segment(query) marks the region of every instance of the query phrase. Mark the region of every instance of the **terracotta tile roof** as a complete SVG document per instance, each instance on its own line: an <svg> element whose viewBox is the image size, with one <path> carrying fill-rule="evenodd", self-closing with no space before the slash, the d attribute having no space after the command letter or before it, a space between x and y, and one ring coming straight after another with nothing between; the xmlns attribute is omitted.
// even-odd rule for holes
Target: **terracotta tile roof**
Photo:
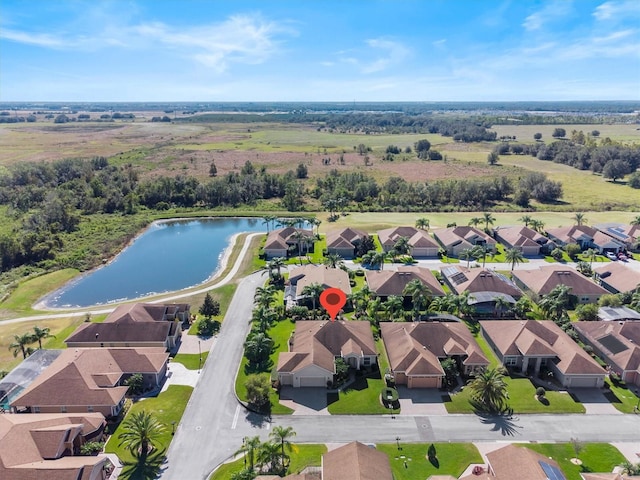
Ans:
<svg viewBox="0 0 640 480"><path fill-rule="evenodd" d="M559 465L556 461L527 448L518 446L511 444L487 454L486 457L495 475L487 477L498 480L549 480L541 466L541 462L545 463L561 471ZM485 477L480 476L481 479Z"/></svg>
<svg viewBox="0 0 640 480"><path fill-rule="evenodd" d="M64 342L68 344L92 342L98 343L150 342L164 342L169 335L171 328L171 322L147 322L143 325L137 322L125 321L127 322L101 323L90 322L81 324Z"/></svg>
<svg viewBox="0 0 640 480"><path fill-rule="evenodd" d="M357 243L369 235L366 232L348 227L343 229L327 232L326 239L327 248L355 248L356 246L353 242Z"/></svg>
<svg viewBox="0 0 640 480"><path fill-rule="evenodd" d="M0 476L3 480L32 479L46 479L77 480L83 468L89 472L104 462L106 458L92 456L62 457L66 450L65 442L71 442L77 436L85 437L103 429L105 424L104 417L98 413L88 413L83 415L53 414L14 414L0 415Z"/></svg>
<svg viewBox="0 0 640 480"><path fill-rule="evenodd" d="M395 271L382 270L378 271L369 270L365 271L366 280L369 287L373 292L380 296L398 295L402 297L404 289L409 282L416 279L420 281L429 288L433 296L444 296L445 294L440 284L433 274L429 269L425 268L410 266L401 266Z"/></svg>
<svg viewBox="0 0 640 480"><path fill-rule="evenodd" d="M570 226L566 226L554 228L547 228L546 231L548 235L559 240L564 243L576 243L579 238L592 239L598 231L594 228L584 225L579 226L577 225L572 225Z"/></svg>
<svg viewBox="0 0 640 480"><path fill-rule="evenodd" d="M458 322L416 322L410 323L382 322L380 325L381 333L392 370L396 372L404 372L408 375L426 374L437 375L444 375L439 359L454 355L466 353L469 357L473 357L473 364L488 365L488 361L466 326Z"/></svg>
<svg viewBox="0 0 640 480"><path fill-rule="evenodd" d="M480 321L481 328L503 355L516 356L526 355L551 357L557 357L556 365L559 370L566 374L605 374L604 370L574 341L552 321L522 320L494 320L492 321Z"/></svg>
<svg viewBox="0 0 640 480"><path fill-rule="evenodd" d="M543 235L528 227L524 226L509 226L505 227L500 227L496 229L496 234L507 246L514 247L538 247L547 243L549 239Z"/></svg>
<svg viewBox="0 0 640 480"><path fill-rule="evenodd" d="M495 247L497 242L490 236L481 230L471 226L457 226L443 229L434 230L434 235L441 244L447 248L455 246L461 243L465 244L465 248L470 248L475 245L478 239L483 240L488 246Z"/></svg>
<svg viewBox="0 0 640 480"><path fill-rule="evenodd" d="M460 294L465 291L469 291L471 294L483 292L493 292L510 296L518 300L522 295L522 291L510 280L505 276L499 273L483 268L467 268L456 265L449 265L440 269L456 293Z"/></svg>
<svg viewBox="0 0 640 480"><path fill-rule="evenodd" d="M598 350L606 354L610 362L616 366L621 370L628 371L638 371L640 374L640 321L610 322L592 322L582 321L572 324L576 331Z"/></svg>
<svg viewBox="0 0 640 480"><path fill-rule="evenodd" d="M336 321L332 322L318 321L301 321L296 323L296 327L293 338L293 344L290 352L284 352L279 355L277 370L281 372L296 372L311 364L318 366L330 372L335 372L335 356L342 356L348 353L354 353L366 355L377 355L375 343L369 322L363 321Z"/></svg>
<svg viewBox="0 0 640 480"><path fill-rule="evenodd" d="M427 248L438 248L437 242L424 230L418 229L414 227L406 226L402 226L400 227L388 228L377 232L381 245L387 250L393 247L400 237L406 237L410 246L412 247Z"/></svg>
<svg viewBox="0 0 640 480"><path fill-rule="evenodd" d="M640 285L640 272L632 269L619 262L611 262L603 266L594 269L594 271L601 279L601 281L606 283L615 289L619 292L628 292L633 290Z"/></svg>
<svg viewBox="0 0 640 480"><path fill-rule="evenodd" d="M272 230L267 237L264 248L266 250L279 250L283 249L286 250L290 244L297 244L297 240L295 238L295 234L299 232L310 238L313 238L313 232L310 230L301 229L292 227L288 227L280 229Z"/></svg>
<svg viewBox="0 0 640 480"><path fill-rule="evenodd" d="M290 271L289 280L291 283L296 285L296 297L302 297L304 288L309 285L316 283L321 285L327 288L332 287L341 289L347 295L351 293L351 288L348 273L339 268L332 268L322 265L306 265L294 268Z"/></svg>
<svg viewBox="0 0 640 480"><path fill-rule="evenodd" d="M571 288L571 293L578 296L585 295L601 295L609 293L605 289L579 273L570 267L559 265L551 265L538 268L539 269L516 270L511 273L515 277L532 291L540 295L546 295L551 292L553 288L561 284L565 285Z"/></svg>
<svg viewBox="0 0 640 480"><path fill-rule="evenodd" d="M133 304L126 304L118 306L113 312L108 315L104 322L108 323L115 322L155 322L164 321L168 306L161 304L135 303Z"/></svg>
<svg viewBox="0 0 640 480"><path fill-rule="evenodd" d="M344 446L323 454L323 471L322 480L393 480L393 477L388 456L386 454L359 442L353 442Z"/></svg>
<svg viewBox="0 0 640 480"><path fill-rule="evenodd" d="M103 388L114 384L114 380L128 373L145 373L156 374L161 371L168 360L168 355L163 347L156 348L81 348L64 350L56 360L45 370L17 397L12 401L11 406L59 406L90 405L95 406L116 405L121 401L127 390L126 386Z"/></svg>

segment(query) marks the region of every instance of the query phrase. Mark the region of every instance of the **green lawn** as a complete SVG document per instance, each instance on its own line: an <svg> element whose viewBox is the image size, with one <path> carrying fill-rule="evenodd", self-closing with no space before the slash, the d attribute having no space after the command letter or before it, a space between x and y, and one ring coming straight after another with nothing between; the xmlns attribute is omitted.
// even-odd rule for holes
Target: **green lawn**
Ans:
<svg viewBox="0 0 640 480"><path fill-rule="evenodd" d="M287 351L287 346L288 340L295 327L295 323L288 320L282 320L275 324L269 331L269 335L274 341L274 351L270 357L273 363L274 369L277 364L279 353ZM247 376L246 371L246 367L248 363L247 359L243 356L236 379L235 387L237 396L242 400L246 402L246 391L245 384ZM292 410L280 404L278 394L274 391L271 395L271 413L276 414L292 414ZM271 375L271 372L265 372L265 374Z"/></svg>
<svg viewBox="0 0 640 480"><path fill-rule="evenodd" d="M126 480L150 480L156 478L167 450L172 439L172 430L174 423L177 428L190 397L193 391L193 387L172 385L166 391L161 393L156 397L146 399L139 401L133 405L126 416L142 410L152 412L159 421L165 426L165 430L160 439L160 447L157 452L150 455L148 465L144 467L138 464L136 460L127 449L119 446L119 434L123 427L124 420L110 438L104 450L109 453L116 453L124 465L123 470L119 478Z"/></svg>
<svg viewBox="0 0 640 480"><path fill-rule="evenodd" d="M605 391L605 395L607 398L615 408L624 413L634 413L634 407L639 406L640 404L640 399L630 390L624 384L617 386L609 380L605 383L610 386L610 391Z"/></svg>
<svg viewBox="0 0 640 480"><path fill-rule="evenodd" d="M180 363L190 370L198 370L203 366L206 361L209 352L202 352L202 355L196 354L178 354L174 357L172 361L175 362Z"/></svg>
<svg viewBox="0 0 640 480"><path fill-rule="evenodd" d="M605 443L588 443L584 444L584 449L580 454L578 458L583 462L582 466L578 466L571 463L570 459L577 456L571 443L563 443L561 444L527 444L526 447L553 459L557 461L566 476L567 480L581 480L580 472L611 472L614 467L622 463L625 459L623 455L612 445Z"/></svg>
<svg viewBox="0 0 640 480"><path fill-rule="evenodd" d="M506 378L509 395L509 406L517 413L584 413L585 409L582 404L575 402L569 394L564 392L548 391L546 395L548 406L535 399L536 388L529 379L514 376ZM444 403L448 413L473 413L474 409L469 402L471 392L467 387L460 392L450 395L450 401ZM475 338L490 363L490 368L494 368L499 365L499 361L482 335L478 334Z"/></svg>
<svg viewBox="0 0 640 480"><path fill-rule="evenodd" d="M483 459L475 446L468 443L435 443L437 462L431 463L427 457L427 452L430 444L422 444L404 443L400 440L400 451L397 443L389 444L378 444L377 448L388 455L395 480L423 480L433 475L451 475L458 478L470 463L483 463Z"/></svg>
<svg viewBox="0 0 640 480"><path fill-rule="evenodd" d="M296 474L300 472L308 466L321 466L321 455L327 451L325 444L293 444L293 451L290 453L291 461L288 471L289 474ZM221 465L209 478L209 480L228 480L232 474L241 471L244 467L244 458L239 458L234 461Z"/></svg>
<svg viewBox="0 0 640 480"><path fill-rule="evenodd" d="M390 413L388 409L383 406L380 400L380 394L382 390L386 385L382 376L388 367L388 361L381 340L377 340L377 349L379 354L380 371L368 377L360 377L352 384L343 391L341 391L337 394L328 394L329 401L328 410L330 414L381 414ZM399 413L400 409L395 409L392 413Z"/></svg>

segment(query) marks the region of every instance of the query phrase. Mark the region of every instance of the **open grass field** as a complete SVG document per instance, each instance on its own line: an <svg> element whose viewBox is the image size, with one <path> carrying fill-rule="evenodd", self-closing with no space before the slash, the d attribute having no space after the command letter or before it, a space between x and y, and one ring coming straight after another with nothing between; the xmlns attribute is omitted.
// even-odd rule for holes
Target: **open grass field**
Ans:
<svg viewBox="0 0 640 480"><path fill-rule="evenodd" d="M608 137L615 141L629 141L640 142L640 131L637 124L628 124L576 125L569 124L567 125L496 125L491 130L496 131L498 136L516 136L516 141L524 143L534 142L533 134L541 132L543 141L549 141L556 140L551 136L555 128L560 127L565 129L568 137L570 137L572 130L583 131L585 135L590 134L594 129L600 132L599 138L603 138Z"/></svg>

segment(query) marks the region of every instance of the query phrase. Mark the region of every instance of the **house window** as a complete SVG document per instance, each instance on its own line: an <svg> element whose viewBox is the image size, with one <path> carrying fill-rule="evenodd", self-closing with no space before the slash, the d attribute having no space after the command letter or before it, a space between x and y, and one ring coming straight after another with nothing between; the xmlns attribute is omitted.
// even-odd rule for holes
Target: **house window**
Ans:
<svg viewBox="0 0 640 480"><path fill-rule="evenodd" d="M508 366L513 366L517 365L517 357L505 357L504 362L505 365Z"/></svg>
<svg viewBox="0 0 640 480"><path fill-rule="evenodd" d="M370 366L371 364L371 358L369 357L364 357L363 361L363 365L366 366Z"/></svg>
<svg viewBox="0 0 640 480"><path fill-rule="evenodd" d="M67 407L65 406L61 406L61 409L60 409L62 413L66 413L67 411Z"/></svg>
<svg viewBox="0 0 640 480"><path fill-rule="evenodd" d="M33 407L34 414L35 413L40 413L40 407L38 406L37 406Z"/></svg>
<svg viewBox="0 0 640 480"><path fill-rule="evenodd" d="M542 358L540 362L541 367L542 366L545 366L547 364L547 360L549 359L546 358Z"/></svg>
<svg viewBox="0 0 640 480"><path fill-rule="evenodd" d="M90 412L94 412L94 410L93 406L89 405L88 407L87 405L87 411Z"/></svg>

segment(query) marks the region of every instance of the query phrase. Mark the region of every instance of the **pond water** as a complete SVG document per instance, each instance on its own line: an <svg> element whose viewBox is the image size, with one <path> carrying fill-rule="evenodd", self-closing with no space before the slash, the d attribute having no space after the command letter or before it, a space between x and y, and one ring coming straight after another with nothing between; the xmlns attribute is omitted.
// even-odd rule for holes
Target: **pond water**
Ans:
<svg viewBox="0 0 640 480"><path fill-rule="evenodd" d="M192 220L176 220L154 223L109 263L71 282L45 299L46 306L62 308L85 307L132 299L155 294L184 289L204 282L215 274L225 250L229 245L230 238L235 234L243 232L258 232L267 230L261 218L212 218Z"/></svg>

